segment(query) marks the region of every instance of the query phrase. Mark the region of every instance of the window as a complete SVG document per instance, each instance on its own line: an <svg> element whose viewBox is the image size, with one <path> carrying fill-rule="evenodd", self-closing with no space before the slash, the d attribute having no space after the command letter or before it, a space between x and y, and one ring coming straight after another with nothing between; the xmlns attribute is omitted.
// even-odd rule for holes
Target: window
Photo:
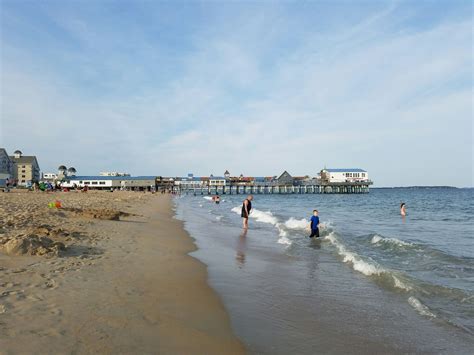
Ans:
<svg viewBox="0 0 474 355"><path fill-rule="evenodd" d="M26 178L26 176L24 175L22 175L22 178Z"/></svg>
<svg viewBox="0 0 474 355"><path fill-rule="evenodd" d="M80 184L84 183L82 182L84 181L79 181Z"/></svg>
<svg viewBox="0 0 474 355"><path fill-rule="evenodd" d="M94 181L91 183L97 185L99 183L96 181Z"/></svg>
<svg viewBox="0 0 474 355"><path fill-rule="evenodd" d="M105 185L105 183L106 182L102 181L98 183L101 185Z"/></svg>
<svg viewBox="0 0 474 355"><path fill-rule="evenodd" d="M26 166L24 165L22 165L22 168L26 168Z"/></svg>
<svg viewBox="0 0 474 355"><path fill-rule="evenodd" d="M25 173L25 172L24 168L21 172L24 173Z"/></svg>
<svg viewBox="0 0 474 355"><path fill-rule="evenodd" d="M90 182L84 182L84 185L86 185L90 184Z"/></svg>

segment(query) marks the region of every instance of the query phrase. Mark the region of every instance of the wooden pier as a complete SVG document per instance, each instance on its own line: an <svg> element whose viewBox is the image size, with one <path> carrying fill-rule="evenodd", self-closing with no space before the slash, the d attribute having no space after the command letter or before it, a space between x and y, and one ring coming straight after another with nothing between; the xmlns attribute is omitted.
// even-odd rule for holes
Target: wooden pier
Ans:
<svg viewBox="0 0 474 355"><path fill-rule="evenodd" d="M173 189L179 193L199 195L213 195L217 194L221 195L244 194L360 194L369 193L369 186L373 184L370 180L365 182L337 183L327 183L315 185L244 185L222 186L182 187L178 186Z"/></svg>

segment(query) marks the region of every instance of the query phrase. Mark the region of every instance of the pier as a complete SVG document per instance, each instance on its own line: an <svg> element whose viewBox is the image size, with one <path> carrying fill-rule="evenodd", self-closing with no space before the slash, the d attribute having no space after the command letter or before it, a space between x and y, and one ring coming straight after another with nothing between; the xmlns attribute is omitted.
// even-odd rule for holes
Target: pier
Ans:
<svg viewBox="0 0 474 355"><path fill-rule="evenodd" d="M338 182L317 184L305 185L242 185L216 186L203 186L199 187L185 186L175 186L174 191L178 193L200 195L213 195L217 194L221 195L244 194L362 194L369 193L369 187L373 183L370 181L366 181L362 182Z"/></svg>

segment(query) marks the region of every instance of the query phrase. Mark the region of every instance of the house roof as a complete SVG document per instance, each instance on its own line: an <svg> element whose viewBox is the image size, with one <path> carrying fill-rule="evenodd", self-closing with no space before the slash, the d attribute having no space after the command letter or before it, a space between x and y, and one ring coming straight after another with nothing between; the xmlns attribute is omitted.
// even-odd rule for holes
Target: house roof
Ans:
<svg viewBox="0 0 474 355"><path fill-rule="evenodd" d="M21 164L35 164L35 162L38 166L38 163L36 157L37 156L22 156L18 158L13 157L15 156L10 156L10 158L14 163Z"/></svg>
<svg viewBox="0 0 474 355"><path fill-rule="evenodd" d="M331 172L365 172L367 171L359 168L347 168L345 169L325 169L326 171Z"/></svg>
<svg viewBox="0 0 474 355"><path fill-rule="evenodd" d="M276 179L280 179L281 178L286 174L290 177L292 177L291 174L289 174L286 170Z"/></svg>
<svg viewBox="0 0 474 355"><path fill-rule="evenodd" d="M69 176L71 177L66 177L67 180L116 180L154 180L157 178L154 176L134 176L136 177L130 176Z"/></svg>

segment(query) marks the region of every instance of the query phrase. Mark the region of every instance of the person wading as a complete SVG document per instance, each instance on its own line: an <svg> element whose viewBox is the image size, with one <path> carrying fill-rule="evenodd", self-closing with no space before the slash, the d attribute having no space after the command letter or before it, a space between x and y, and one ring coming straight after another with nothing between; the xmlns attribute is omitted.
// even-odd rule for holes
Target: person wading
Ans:
<svg viewBox="0 0 474 355"><path fill-rule="evenodd" d="M252 204L251 202L253 198L253 196L252 195L248 195L248 196L243 202L241 214L241 216L243 219L243 228L246 229L248 228L248 220L250 212L252 208Z"/></svg>

